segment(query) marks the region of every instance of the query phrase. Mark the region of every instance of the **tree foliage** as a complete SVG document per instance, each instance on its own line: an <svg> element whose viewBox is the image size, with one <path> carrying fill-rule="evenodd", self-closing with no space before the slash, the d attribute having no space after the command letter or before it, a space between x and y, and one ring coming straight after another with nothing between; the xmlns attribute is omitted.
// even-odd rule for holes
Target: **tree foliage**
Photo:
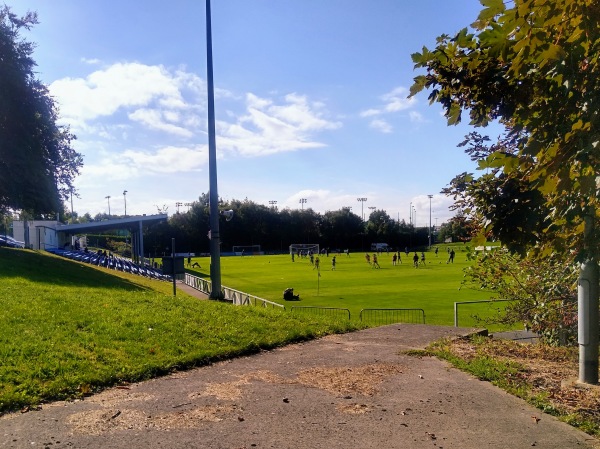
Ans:
<svg viewBox="0 0 600 449"><path fill-rule="evenodd" d="M516 0L507 6L500 0L480 0L484 8L469 29L465 28L452 37L445 35L438 37L436 49L425 49L412 55L416 68L425 68L427 73L416 77L411 90L411 96L426 88L430 89L429 100L443 105L449 125L461 122L463 112L468 111L472 125L484 126L495 120L505 126L506 132L501 145L481 157L481 168L496 167L496 187L518 197L535 190L542 196L548 219L537 224L538 244L548 254L554 249L575 251L580 259L592 257L597 260L600 241L597 237L598 207L598 195L600 187L600 122L599 118L600 88L600 4L595 0ZM540 198L531 198L537 205Z"/></svg>
<svg viewBox="0 0 600 449"><path fill-rule="evenodd" d="M28 30L37 23L37 14L30 12L23 17L16 16L8 6L2 6L0 11L0 209L25 210L34 214L54 213L62 210L62 202L73 189L73 181L82 165L82 156L72 149L71 143L75 137L68 128L57 125L58 109L45 86L35 76L34 70L35 64L32 55L35 46L21 37L21 30Z"/></svg>
<svg viewBox="0 0 600 449"><path fill-rule="evenodd" d="M416 229L402 221L393 220L384 211L374 211L366 222L346 208L321 214L309 208L304 210L270 207L255 202L248 199L240 200L234 199L229 201L221 201L218 207L222 210L234 210L234 218L230 221L221 220L220 225L221 251L226 252L231 251L234 245L260 245L265 252L287 252L290 244L297 243L318 243L321 248L358 250L370 250L371 243L384 242L397 249L424 247L428 241L427 227L423 227ZM178 251L185 252L205 253L209 251L209 241L207 235L210 228L208 197L205 193L191 205L189 211L173 214L167 223L161 223L151 226L146 232L147 247L154 254L162 254L171 243L171 238L175 238ZM101 220L107 218L100 214L94 220Z"/></svg>
<svg viewBox="0 0 600 449"><path fill-rule="evenodd" d="M475 263L467 268L464 285L491 292L499 299L508 299L512 300L497 321L508 324L522 323L525 327L539 334L546 343L554 345L575 344L577 335L576 300L577 270L571 259L571 255L549 257L539 260L524 258L512 253L507 248L498 248L491 251L482 252L475 256Z"/></svg>

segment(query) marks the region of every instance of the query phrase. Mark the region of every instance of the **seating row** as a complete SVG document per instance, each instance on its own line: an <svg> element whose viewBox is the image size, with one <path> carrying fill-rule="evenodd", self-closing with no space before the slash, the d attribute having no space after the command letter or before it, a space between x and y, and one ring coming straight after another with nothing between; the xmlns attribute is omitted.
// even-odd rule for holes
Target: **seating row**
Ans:
<svg viewBox="0 0 600 449"><path fill-rule="evenodd" d="M146 264L138 264L129 259L118 256L101 251L93 252L82 250L72 250L56 248L46 250L49 252L74 260L94 265L139 275L161 280L171 280L170 276L163 274L162 270L150 266Z"/></svg>

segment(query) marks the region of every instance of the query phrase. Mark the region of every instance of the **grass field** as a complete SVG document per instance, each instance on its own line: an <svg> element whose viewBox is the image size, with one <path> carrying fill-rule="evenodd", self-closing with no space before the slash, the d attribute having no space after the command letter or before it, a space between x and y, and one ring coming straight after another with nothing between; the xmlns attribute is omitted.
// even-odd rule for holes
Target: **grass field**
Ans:
<svg viewBox="0 0 600 449"><path fill-rule="evenodd" d="M54 256L26 250L0 249L0 413L47 400L81 396L106 386L145 379L177 369L182 369L328 334L356 329L356 325L350 322L332 322L319 317L294 315L281 310L246 307L233 307L229 304L198 300L179 291L175 299L172 295L172 284L83 264Z"/></svg>
<svg viewBox="0 0 600 449"><path fill-rule="evenodd" d="M402 264L392 265L392 254L380 254L379 259L380 269L375 269L365 261L365 253L351 253L350 256L333 254L328 257L320 257L321 265L320 274L310 263L308 258L296 258L294 263L289 255L276 255L223 257L221 261L222 285L283 304L288 308L295 306L313 306L346 308L350 310L352 319L358 319L360 311L367 308L424 308L427 324L454 325L454 302L484 300L489 299L490 293L461 288L463 269L468 266L466 247L462 244L453 244L456 254L454 263L448 263L447 245L440 245L438 256L432 251L426 253L426 264L414 269L412 260L413 252L408 257L402 252ZM459 308L459 326L481 325L471 315L486 317L494 313L503 303L464 305ZM210 258L194 258L203 268L188 270L196 275L209 278ZM294 288L294 292L300 295L300 302L283 301L283 290L289 287ZM337 262L335 272L332 268L331 258L335 255Z"/></svg>

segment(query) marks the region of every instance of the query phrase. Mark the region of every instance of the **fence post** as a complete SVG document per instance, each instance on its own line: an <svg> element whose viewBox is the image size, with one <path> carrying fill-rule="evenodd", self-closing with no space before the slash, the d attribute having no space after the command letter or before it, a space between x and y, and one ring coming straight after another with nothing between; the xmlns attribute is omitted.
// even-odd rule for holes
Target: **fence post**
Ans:
<svg viewBox="0 0 600 449"><path fill-rule="evenodd" d="M458 303L456 302L454 302L454 327L458 327Z"/></svg>

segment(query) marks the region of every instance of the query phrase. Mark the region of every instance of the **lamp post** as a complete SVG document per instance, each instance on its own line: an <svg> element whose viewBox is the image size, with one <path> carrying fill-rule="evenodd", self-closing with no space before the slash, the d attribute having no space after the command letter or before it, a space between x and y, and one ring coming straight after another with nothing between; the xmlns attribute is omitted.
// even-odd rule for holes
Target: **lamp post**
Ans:
<svg viewBox="0 0 600 449"><path fill-rule="evenodd" d="M307 199L305 198L301 198L299 201L300 205L301 203L302 209L303 211L303 207L306 202L307 204Z"/></svg>
<svg viewBox="0 0 600 449"><path fill-rule="evenodd" d="M372 212L377 208L374 206L368 206L368 210L369 208Z"/></svg>
<svg viewBox="0 0 600 449"><path fill-rule="evenodd" d="M277 205L277 200L269 200L269 203L273 209L276 209Z"/></svg>
<svg viewBox="0 0 600 449"><path fill-rule="evenodd" d="M176 202L177 214L179 214L179 208L184 205L183 204L182 202Z"/></svg>
<svg viewBox="0 0 600 449"><path fill-rule="evenodd" d="M216 137L215 122L214 97L213 63L212 50L211 14L210 0L206 0L206 31L207 65L207 99L208 127L209 169L209 198L210 234L210 252L211 256L210 275L212 287L211 289L210 298L216 300L223 298L221 282L220 247L220 239L219 220L220 216L218 207L217 174Z"/></svg>
<svg viewBox="0 0 600 449"><path fill-rule="evenodd" d="M125 190L123 191L124 201L124 214L125 218L127 217L126 202L126 198L127 190Z"/></svg>
<svg viewBox="0 0 600 449"><path fill-rule="evenodd" d="M111 196L109 195L105 197L107 199L108 205L108 216L110 220L111 211L110 213L110 200Z"/></svg>
<svg viewBox="0 0 600 449"><path fill-rule="evenodd" d="M432 217L431 203L433 196L434 195L428 195L429 200L430 204L430 212L429 231L429 248L431 248L432 234L432 220L431 215Z"/></svg>
<svg viewBox="0 0 600 449"><path fill-rule="evenodd" d="M362 219L364 222L364 202L368 201L366 197L360 197L356 199L361 203L361 213Z"/></svg>

